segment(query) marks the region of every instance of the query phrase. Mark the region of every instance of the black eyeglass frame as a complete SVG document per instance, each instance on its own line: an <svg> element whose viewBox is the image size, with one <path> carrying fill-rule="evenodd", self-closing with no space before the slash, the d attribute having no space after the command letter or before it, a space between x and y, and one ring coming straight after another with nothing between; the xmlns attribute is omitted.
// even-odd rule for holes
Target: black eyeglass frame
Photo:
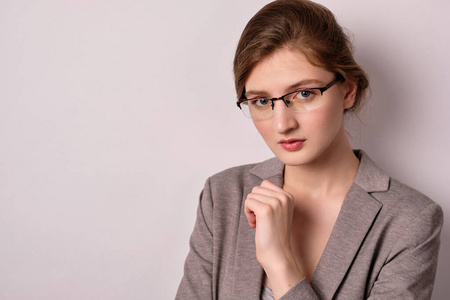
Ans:
<svg viewBox="0 0 450 300"><path fill-rule="evenodd" d="M272 98L265 98L245 99L246 98L237 101L236 103L238 107L242 110L241 105L241 103L250 101L259 100L264 100L271 101L271 107L273 111L274 105L274 101L281 100L283 101L286 106L286 107L290 107L288 101L284 99L286 97L293 94L298 93L302 91L313 90L319 90L321 94L321 95L337 83L343 80L342 76L337 76L336 79L329 83L325 86L323 87L313 88L309 88L299 89L295 91L289 93L277 98L278 97Z"/></svg>

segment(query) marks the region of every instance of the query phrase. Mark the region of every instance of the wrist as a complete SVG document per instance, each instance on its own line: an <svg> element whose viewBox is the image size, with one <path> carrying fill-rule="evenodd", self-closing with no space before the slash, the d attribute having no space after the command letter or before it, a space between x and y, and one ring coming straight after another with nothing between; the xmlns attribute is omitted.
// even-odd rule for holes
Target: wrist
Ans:
<svg viewBox="0 0 450 300"><path fill-rule="evenodd" d="M283 263L275 263L269 268L265 269L266 274L269 280L273 294L275 299L279 299L292 288L300 281L304 278L304 276L298 267L296 263L288 262Z"/></svg>

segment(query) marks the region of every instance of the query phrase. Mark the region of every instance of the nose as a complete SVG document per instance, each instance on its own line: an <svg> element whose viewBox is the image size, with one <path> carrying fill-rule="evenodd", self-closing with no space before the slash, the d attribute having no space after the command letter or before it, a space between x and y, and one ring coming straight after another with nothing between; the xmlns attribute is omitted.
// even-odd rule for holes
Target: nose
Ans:
<svg viewBox="0 0 450 300"><path fill-rule="evenodd" d="M292 109L286 106L282 100L277 100L279 101L274 101L272 123L273 121L273 127L274 131L280 134L283 134L293 129L297 128L300 125L294 115L296 113Z"/></svg>

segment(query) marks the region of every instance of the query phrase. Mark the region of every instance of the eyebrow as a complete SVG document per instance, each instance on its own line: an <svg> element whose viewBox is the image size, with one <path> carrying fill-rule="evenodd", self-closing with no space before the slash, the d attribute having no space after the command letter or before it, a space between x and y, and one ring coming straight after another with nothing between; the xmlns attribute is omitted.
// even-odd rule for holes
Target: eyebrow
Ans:
<svg viewBox="0 0 450 300"><path fill-rule="evenodd" d="M300 88L310 84L315 84L324 85L326 84L322 81L314 79L306 79L293 84L285 88L285 92L288 93L289 91L293 91ZM247 99L251 96L257 96L268 95L270 94L266 91L248 90L250 91L246 91L244 95ZM269 96L265 96L263 97L267 97Z"/></svg>

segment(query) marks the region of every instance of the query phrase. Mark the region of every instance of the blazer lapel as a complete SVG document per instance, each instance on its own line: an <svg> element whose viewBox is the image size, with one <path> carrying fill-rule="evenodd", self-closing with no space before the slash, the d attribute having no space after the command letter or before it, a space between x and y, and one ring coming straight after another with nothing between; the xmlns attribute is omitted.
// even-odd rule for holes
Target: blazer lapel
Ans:
<svg viewBox="0 0 450 300"><path fill-rule="evenodd" d="M282 187L282 175L284 166L278 159L270 159L254 167L250 172L253 179L244 188L238 230L237 245L235 255L234 270L233 299L240 299L259 300L260 298L263 276L264 272L256 257L255 236L255 230L250 227L244 212L244 203L247 196L255 186L260 185L263 180L267 179Z"/></svg>
<svg viewBox="0 0 450 300"><path fill-rule="evenodd" d="M311 280L311 285L318 295L320 299L332 299L335 293L358 251L365 237L383 204L373 198L363 189L357 185L353 184L344 200L338 217L329 239Z"/></svg>
<svg viewBox="0 0 450 300"><path fill-rule="evenodd" d="M320 299L332 299L356 255L382 206L383 205L369 194L373 192L383 192L389 190L389 176L381 169L362 151L356 150L355 154L360 160L360 164L355 179L344 200L333 230L311 280L311 284L318 295Z"/></svg>

